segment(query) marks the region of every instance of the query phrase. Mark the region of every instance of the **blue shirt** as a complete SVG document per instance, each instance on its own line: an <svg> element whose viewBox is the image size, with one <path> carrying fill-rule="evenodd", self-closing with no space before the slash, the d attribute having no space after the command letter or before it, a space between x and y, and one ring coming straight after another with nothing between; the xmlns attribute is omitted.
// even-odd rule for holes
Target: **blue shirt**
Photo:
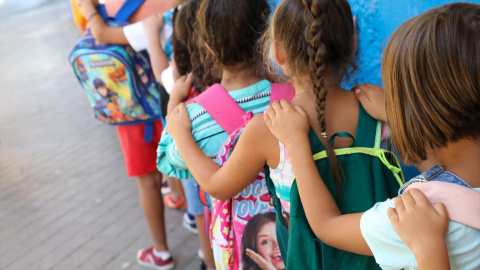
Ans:
<svg viewBox="0 0 480 270"><path fill-rule="evenodd" d="M363 214L361 218L360 225L361 231L363 236L373 253L376 261L383 269L417 269L418 267L414 254L401 239L394 229L387 215L387 208L394 208L394 199L389 200L375 204L375 206ZM446 238L446 242L451 265L451 269L480 269L480 230L458 223L454 221L450 221ZM426 180L431 181L440 181L458 184L464 186L471 187L457 176L450 172L443 170L441 166L436 166L431 169L407 182L400 190L401 193L412 183ZM480 187L474 189L480 192Z"/></svg>

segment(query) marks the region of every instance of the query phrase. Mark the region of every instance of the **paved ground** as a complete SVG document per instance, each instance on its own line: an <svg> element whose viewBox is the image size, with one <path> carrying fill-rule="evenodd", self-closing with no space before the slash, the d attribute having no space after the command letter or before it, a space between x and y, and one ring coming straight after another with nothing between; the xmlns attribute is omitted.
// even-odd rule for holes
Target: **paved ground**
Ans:
<svg viewBox="0 0 480 270"><path fill-rule="evenodd" d="M136 250L151 245L139 201L136 181L126 177L121 151L113 128L96 121L67 60L68 54L79 35L70 18L68 1L62 0L0 1L0 269L143 269L135 263ZM187 232L180 224L182 212L166 210L169 246L177 262L177 269L198 269L200 261L196 256L198 245L197 237Z"/></svg>

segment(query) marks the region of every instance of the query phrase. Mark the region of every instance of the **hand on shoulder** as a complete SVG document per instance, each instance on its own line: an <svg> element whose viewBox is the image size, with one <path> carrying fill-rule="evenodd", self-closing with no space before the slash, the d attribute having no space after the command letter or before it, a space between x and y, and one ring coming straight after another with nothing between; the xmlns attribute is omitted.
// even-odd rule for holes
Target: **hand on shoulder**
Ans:
<svg viewBox="0 0 480 270"><path fill-rule="evenodd" d="M184 103L181 103L173 109L173 111L168 114L166 119L167 123L165 128L176 142L181 139L181 135L187 134L191 136L191 124L188 112L186 108Z"/></svg>
<svg viewBox="0 0 480 270"><path fill-rule="evenodd" d="M309 120L305 111L299 106L292 106L289 102L284 99L280 101L276 101L270 105L264 115L264 120L270 131L275 137L285 145L295 144L301 141L304 141L308 142Z"/></svg>
<svg viewBox="0 0 480 270"><path fill-rule="evenodd" d="M379 86L366 83L364 84L359 84L351 89L355 92L357 98L360 102L365 110L372 118L386 122L385 97L384 90Z"/></svg>
<svg viewBox="0 0 480 270"><path fill-rule="evenodd" d="M399 197L395 198L394 204L396 208L389 208L387 214L394 228L404 242L414 253L419 252L423 253L434 250L440 245L445 243L445 237L447 233L449 221L448 214L445 207L442 203L431 204L424 194L420 190L412 188Z"/></svg>

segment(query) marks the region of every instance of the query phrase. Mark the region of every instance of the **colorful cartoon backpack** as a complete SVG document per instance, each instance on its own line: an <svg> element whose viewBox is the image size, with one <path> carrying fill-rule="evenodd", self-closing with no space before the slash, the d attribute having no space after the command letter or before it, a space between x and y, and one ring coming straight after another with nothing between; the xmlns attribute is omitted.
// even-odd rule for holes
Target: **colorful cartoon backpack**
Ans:
<svg viewBox="0 0 480 270"><path fill-rule="evenodd" d="M120 45L104 44L96 40L88 29L70 53L69 60L73 67L75 73L87 96L96 118L105 123L116 125L129 125L141 123L146 123L145 141L150 141L153 133L153 122L162 118L159 86L154 77L147 51L136 52L129 46ZM140 7L144 0L127 0L113 19L107 17L104 8L100 7L99 12L111 26L121 26L126 24L130 16Z"/></svg>
<svg viewBox="0 0 480 270"><path fill-rule="evenodd" d="M382 127L381 122L372 119L359 103L359 115L355 138L347 132L339 132L331 135L330 142L333 146L336 137L350 138L353 142L349 147L334 149L335 153L341 165L345 181L343 182L341 190L337 189L324 146L315 133L310 127L309 138L311 148L317 169L335 201L341 213L346 214L364 212L372 207L377 203L396 196L398 190L405 182L398 160L392 152L380 148L381 134ZM289 219L284 218L288 215L277 214L277 221L276 232L280 250L287 269L350 269L354 270L365 269L380 269L373 256L365 256L337 249L326 244L316 237L307 220L298 190L297 182L293 179L289 198L290 206ZM270 172L266 166L266 182L278 214L283 212L282 201L270 176Z"/></svg>
<svg viewBox="0 0 480 270"><path fill-rule="evenodd" d="M254 216L263 214L274 211L265 181L265 176L263 170L257 176L254 181L241 192L229 200L223 201L211 198L212 205L210 229L210 237L217 269L242 269L242 255L245 251L242 245L242 237L255 237L256 232L243 232L248 223ZM216 161L221 167L230 156L240 136L249 120L254 116L252 112L246 113L220 85L216 84L195 98L195 102L199 103L220 126L230 135L220 149ZM284 98L290 101L295 93L294 89L290 85L280 84L272 84L270 102Z"/></svg>

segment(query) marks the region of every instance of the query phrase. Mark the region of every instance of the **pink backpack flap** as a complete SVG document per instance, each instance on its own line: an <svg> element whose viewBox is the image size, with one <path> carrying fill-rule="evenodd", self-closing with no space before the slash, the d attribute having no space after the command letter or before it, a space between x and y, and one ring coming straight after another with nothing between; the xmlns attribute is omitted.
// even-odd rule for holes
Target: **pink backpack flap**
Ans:
<svg viewBox="0 0 480 270"><path fill-rule="evenodd" d="M270 104L271 104L275 101L280 100L284 98L288 101L290 102L293 98L295 95L295 89L289 84L281 84L273 83L271 87L271 95Z"/></svg>
<svg viewBox="0 0 480 270"><path fill-rule="evenodd" d="M407 191L412 188L416 188L423 192L432 204L440 202L444 204L447 210L449 219L476 229L480 230L480 192L474 189L465 187L457 184L437 181L430 181L426 182L420 182L412 184L406 189Z"/></svg>
<svg viewBox="0 0 480 270"><path fill-rule="evenodd" d="M271 205L267 187L265 182L263 169L252 183L241 192L232 198L224 201L212 199L212 209L210 229L211 231L210 236L216 265L217 269L240 269L241 267L243 249L241 245L244 230L247 225L249 220L255 216L274 211L273 205ZM252 112L244 113L240 115L241 108L220 85L216 85L200 95L195 101L202 105L210 115L226 132L236 126L219 150L216 162L221 166L226 162L233 150L245 126L254 116ZM284 98L289 101L293 98L295 91L290 85L278 84L272 84L270 104L274 101ZM245 235L245 237L254 237L255 233L251 235Z"/></svg>

